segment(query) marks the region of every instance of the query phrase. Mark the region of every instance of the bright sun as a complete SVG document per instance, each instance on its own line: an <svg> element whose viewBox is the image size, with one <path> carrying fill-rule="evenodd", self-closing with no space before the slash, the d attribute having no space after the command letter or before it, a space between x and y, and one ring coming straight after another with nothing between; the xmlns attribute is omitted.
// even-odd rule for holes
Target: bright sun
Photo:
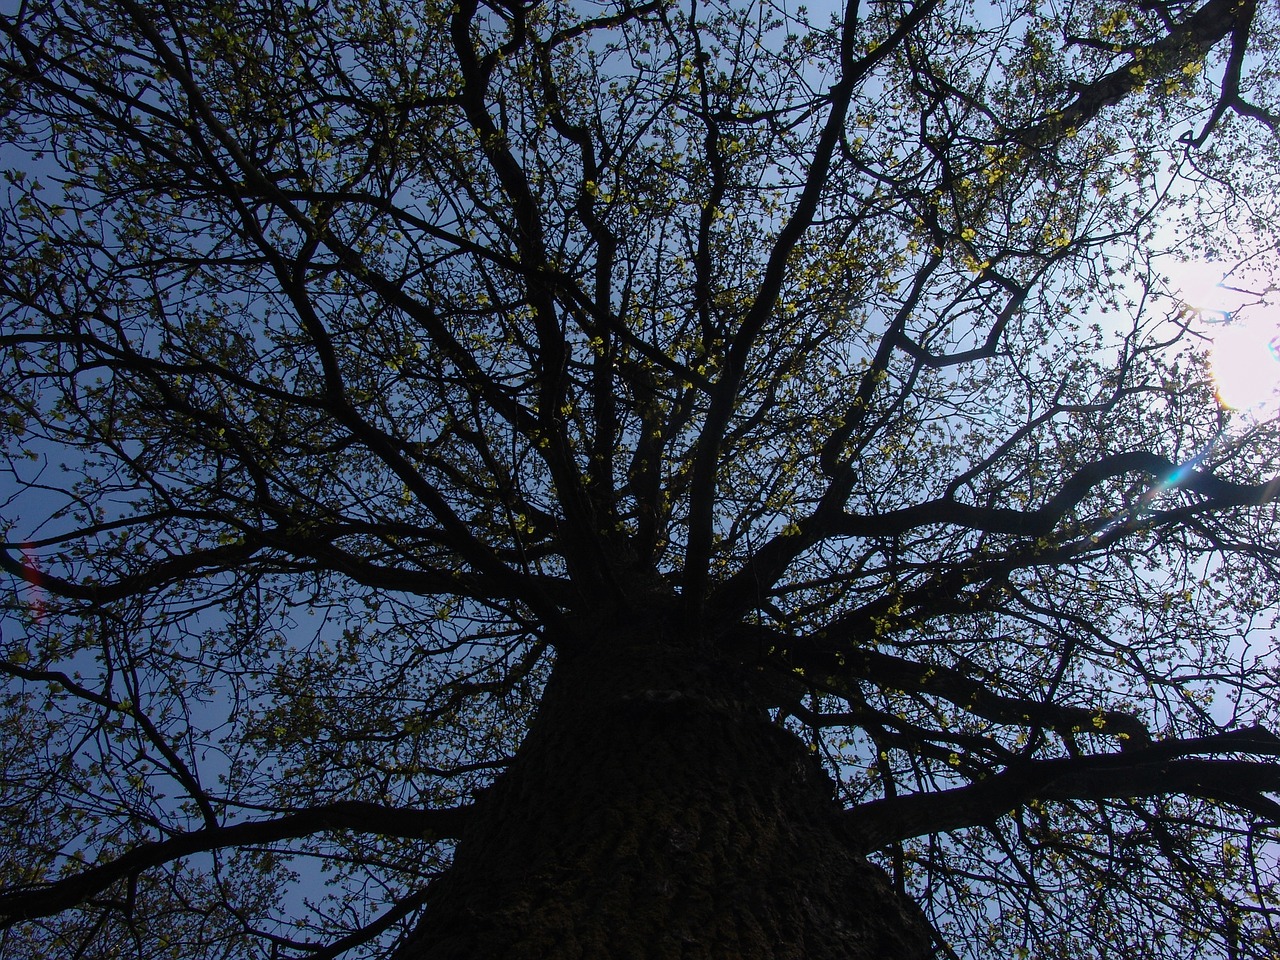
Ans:
<svg viewBox="0 0 1280 960"><path fill-rule="evenodd" d="M1225 406L1269 416L1280 410L1280 305L1271 290L1260 291L1247 289L1249 285L1224 276L1223 264L1207 261L1192 261L1178 266L1175 274L1180 302L1199 313L1206 326L1205 331L1211 339L1210 364L1220 402Z"/></svg>

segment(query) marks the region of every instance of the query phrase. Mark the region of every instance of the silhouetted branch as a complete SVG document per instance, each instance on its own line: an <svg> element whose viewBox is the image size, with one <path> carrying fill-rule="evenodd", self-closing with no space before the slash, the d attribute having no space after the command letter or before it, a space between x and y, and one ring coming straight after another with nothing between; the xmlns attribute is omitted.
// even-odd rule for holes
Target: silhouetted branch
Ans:
<svg viewBox="0 0 1280 960"><path fill-rule="evenodd" d="M1136 48L1131 59L1095 80L1077 87L1077 96L1070 104L1036 124L1015 132L1014 137L1022 143L1032 147L1046 144L1094 119L1107 107L1118 104L1129 94L1141 89L1153 79L1166 75L1203 58L1212 47L1230 35L1243 50L1247 38L1249 18L1239 0L1210 0L1162 39L1148 46Z"/></svg>
<svg viewBox="0 0 1280 960"><path fill-rule="evenodd" d="M339 801L270 820L256 821L180 834L161 841L138 845L115 859L45 885L0 893L0 929L36 917L51 915L81 903L114 883L146 870L196 853L277 842L328 831L347 830L389 837L434 840L456 838L465 821L469 807L427 810L390 807L362 801Z"/></svg>
<svg viewBox="0 0 1280 960"><path fill-rule="evenodd" d="M1280 738L1259 726L1203 738L1167 741L1124 753L1028 761L972 785L934 793L919 793L876 801L850 810L846 816L867 852L906 838L988 824L1031 801L1103 800L1179 794L1230 804L1270 821L1280 821L1280 804L1265 794L1280 790L1280 763L1265 760L1203 759L1205 755L1250 754L1280 757Z"/></svg>

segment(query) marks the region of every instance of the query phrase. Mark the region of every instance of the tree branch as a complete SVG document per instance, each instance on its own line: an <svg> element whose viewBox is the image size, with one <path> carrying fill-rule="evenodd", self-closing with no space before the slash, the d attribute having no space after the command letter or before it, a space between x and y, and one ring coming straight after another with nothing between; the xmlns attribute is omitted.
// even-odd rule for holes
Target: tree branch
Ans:
<svg viewBox="0 0 1280 960"><path fill-rule="evenodd" d="M175 835L165 840L141 844L110 861L42 886L0 892L0 930L37 917L48 916L79 905L114 883L146 870L193 854L281 841L329 831L348 830L388 837L434 840L456 838L466 821L470 807L424 810L392 807L361 801L339 801L270 820L249 822Z"/></svg>
<svg viewBox="0 0 1280 960"><path fill-rule="evenodd" d="M1206 498L1208 507L1234 507L1267 503L1280 497L1280 476L1255 484L1241 484L1215 477L1211 472L1193 469L1194 460L1179 464L1162 456L1143 451L1133 451L1106 457L1077 471L1038 509L1025 511L998 507L980 507L945 499L931 501L878 515L845 514L834 526L832 534L846 536L891 536L931 524L948 524L987 532L1033 537L1044 536L1052 532L1068 513L1102 482L1129 473L1144 473L1157 479L1148 494L1177 489L1191 491Z"/></svg>
<svg viewBox="0 0 1280 960"><path fill-rule="evenodd" d="M968 504L946 497L879 514L842 513L835 517L815 514L800 524L800 535L774 537L736 574L721 587L713 601L722 616L734 616L766 594L786 572L787 564L805 549L822 540L838 537L883 538L898 536L933 524L1033 539L1051 535L1074 508L1105 481L1131 473L1144 473L1155 479L1140 503L1146 503L1165 491L1186 490L1206 498L1193 506L1197 512L1269 503L1280 498L1280 476L1250 485L1221 479L1209 471L1196 469L1197 458L1179 464L1160 455L1141 450L1110 455L1077 470L1038 509L1026 510Z"/></svg>
<svg viewBox="0 0 1280 960"><path fill-rule="evenodd" d="M919 793L874 801L847 811L848 822L865 852L908 838L987 824L1031 801L1102 800L1181 794L1233 805L1267 819L1280 821L1280 804L1264 794L1280 791L1280 764L1261 760L1203 759L1206 755L1249 754L1280 757L1280 738L1259 726L1208 737L1161 742L1137 751L1024 762L969 786L932 793Z"/></svg>
<svg viewBox="0 0 1280 960"><path fill-rule="evenodd" d="M684 566L686 602L693 620L700 620L713 539L713 519L720 452L747 365L759 335L774 308L785 279L788 259L816 217L835 149L844 130L845 119L857 85L937 7L937 0L924 0L908 13L891 35L855 61L856 3L848 4L841 36L842 78L829 90L830 111L820 134L796 206L773 244L751 307L732 336L722 376L715 385L706 417L695 446L690 487L689 530Z"/></svg>
<svg viewBox="0 0 1280 960"><path fill-rule="evenodd" d="M1153 79L1169 74L1190 63L1200 60L1217 43L1239 30L1247 32L1249 19L1243 12L1239 0L1211 0L1172 30L1164 39L1134 51L1133 58L1116 69L1087 84L1077 87L1077 96L1069 105L1037 123L1013 132L1014 138L1028 146L1044 146L1095 119L1105 108L1119 103L1128 95L1140 89Z"/></svg>
<svg viewBox="0 0 1280 960"><path fill-rule="evenodd" d="M820 641L812 638L777 640L793 663L818 677L868 681L880 687L901 690L943 700L972 714L997 723L1025 726L1038 726L1067 731L1077 727L1093 730L1134 746L1150 744L1151 734L1135 716L1118 711L1069 706L1023 697L1008 696L993 692L989 684L947 666L922 664L877 651L858 648L852 643L836 646L831 637Z"/></svg>

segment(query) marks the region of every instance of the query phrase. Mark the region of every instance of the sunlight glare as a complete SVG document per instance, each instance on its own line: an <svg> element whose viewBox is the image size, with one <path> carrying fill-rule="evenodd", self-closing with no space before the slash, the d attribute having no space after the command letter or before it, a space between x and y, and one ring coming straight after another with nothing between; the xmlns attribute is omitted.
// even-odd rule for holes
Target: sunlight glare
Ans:
<svg viewBox="0 0 1280 960"><path fill-rule="evenodd" d="M1210 367L1220 402L1226 407L1271 417L1280 409L1280 398L1276 395L1280 384L1280 304L1268 293L1252 291L1226 274L1223 263L1211 261L1190 261L1177 266L1176 275L1178 298L1185 307L1198 314L1212 343L1209 353Z"/></svg>
<svg viewBox="0 0 1280 960"><path fill-rule="evenodd" d="M1264 408L1266 413L1274 413L1277 408L1276 390L1280 385L1280 332L1274 319L1254 316L1237 318L1221 325L1212 333L1213 344L1210 350L1210 366L1220 402L1225 406L1240 410L1252 410Z"/></svg>

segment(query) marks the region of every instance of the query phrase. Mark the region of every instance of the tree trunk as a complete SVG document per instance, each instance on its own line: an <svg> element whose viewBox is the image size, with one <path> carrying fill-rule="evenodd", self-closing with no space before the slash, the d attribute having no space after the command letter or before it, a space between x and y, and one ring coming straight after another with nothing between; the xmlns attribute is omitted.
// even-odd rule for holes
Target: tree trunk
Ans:
<svg viewBox="0 0 1280 960"><path fill-rule="evenodd" d="M421 925L399 960L607 958L680 958L684 960L849 960L927 957L930 940L917 911L894 895L883 873L847 848L830 780L795 736L771 723L738 672L667 649L652 647L560 656L530 734L509 769L480 800L458 845L454 867L433 892Z"/></svg>

